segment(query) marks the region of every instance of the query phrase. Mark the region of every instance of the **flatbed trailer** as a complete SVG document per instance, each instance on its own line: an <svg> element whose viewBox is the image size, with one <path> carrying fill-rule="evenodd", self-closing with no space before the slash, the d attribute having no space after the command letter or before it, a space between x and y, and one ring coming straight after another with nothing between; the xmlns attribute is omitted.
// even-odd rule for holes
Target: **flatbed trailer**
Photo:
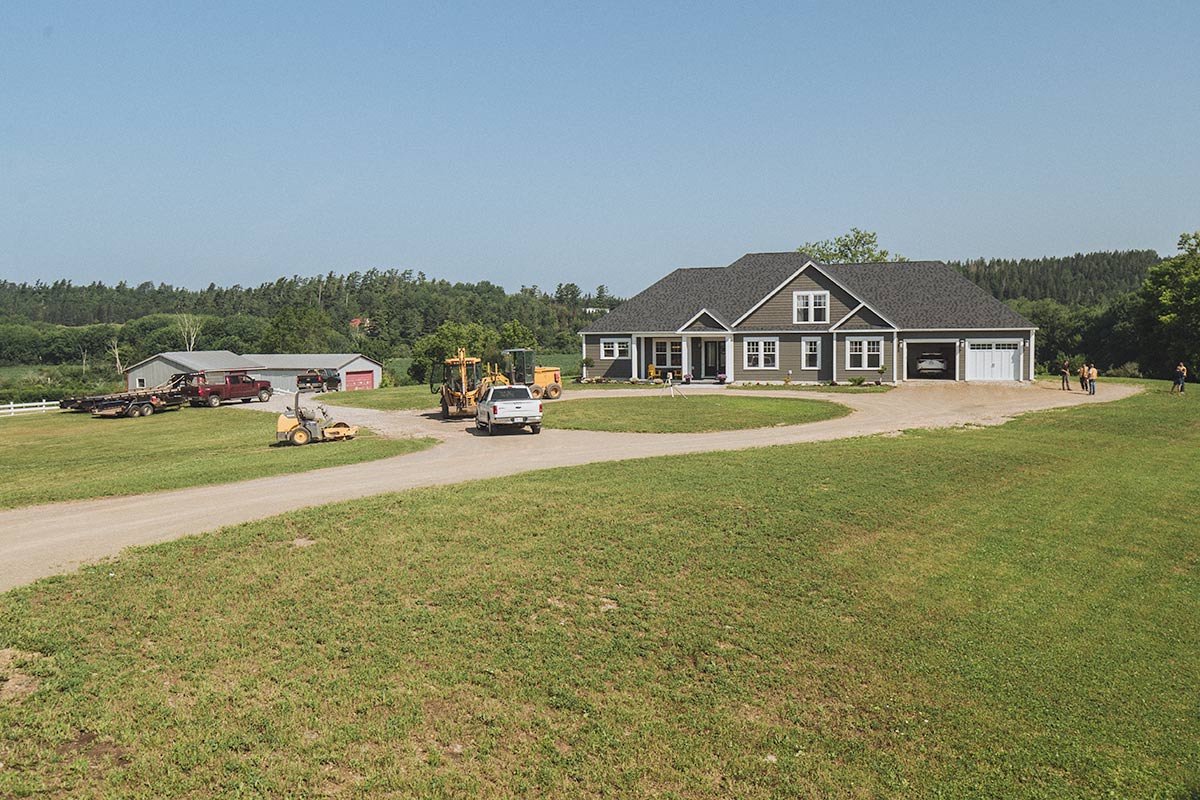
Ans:
<svg viewBox="0 0 1200 800"><path fill-rule="evenodd" d="M190 399L184 394L184 389L190 378L190 373L179 373L174 375L167 382L155 387L139 389L124 392L63 399L59 404L61 409L91 412L94 417L113 417L124 416L129 417L148 416L158 411L177 409Z"/></svg>

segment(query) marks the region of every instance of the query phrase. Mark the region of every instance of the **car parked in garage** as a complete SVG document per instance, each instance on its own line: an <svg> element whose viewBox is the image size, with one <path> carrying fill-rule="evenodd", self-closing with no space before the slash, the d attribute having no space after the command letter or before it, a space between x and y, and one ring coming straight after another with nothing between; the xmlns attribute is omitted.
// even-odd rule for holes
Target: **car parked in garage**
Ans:
<svg viewBox="0 0 1200 800"><path fill-rule="evenodd" d="M924 376L941 375L945 374L949 368L949 361L944 355L938 352L926 352L919 355L916 364L916 369L917 373Z"/></svg>

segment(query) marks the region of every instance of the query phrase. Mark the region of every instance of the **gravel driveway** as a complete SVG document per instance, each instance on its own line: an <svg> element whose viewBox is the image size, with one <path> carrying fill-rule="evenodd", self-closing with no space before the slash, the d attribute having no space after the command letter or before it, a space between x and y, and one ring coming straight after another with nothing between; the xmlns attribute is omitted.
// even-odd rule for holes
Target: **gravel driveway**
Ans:
<svg viewBox="0 0 1200 800"><path fill-rule="evenodd" d="M1064 392L1049 383L992 385L938 384L903 386L882 394L827 394L793 391L738 391L739 395L826 399L849 406L854 413L837 419L796 426L700 434L636 434L544 429L537 437L525 431L491 438L475 434L468 420L442 421L430 412L384 411L331 406L334 417L388 436L436 437L440 444L428 450L384 460L235 483L132 496L68 502L0 511L0 592L118 553L126 547L164 541L305 507L414 488L502 476L530 470L645 457L748 448L891 433L907 429L999 424L1027 411L1121 399L1141 391L1136 387L1106 383L1096 398L1080 392ZM653 390L571 390L560 403L583 397L645 396ZM683 389L689 395L738 390L714 386L690 386ZM280 410L291 398L277 394L266 407Z"/></svg>

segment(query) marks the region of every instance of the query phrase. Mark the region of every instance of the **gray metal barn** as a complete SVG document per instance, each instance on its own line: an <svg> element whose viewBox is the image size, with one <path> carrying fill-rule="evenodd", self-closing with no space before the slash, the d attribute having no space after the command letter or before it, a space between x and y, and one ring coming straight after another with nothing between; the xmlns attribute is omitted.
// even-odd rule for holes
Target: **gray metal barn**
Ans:
<svg viewBox="0 0 1200 800"><path fill-rule="evenodd" d="M226 374L244 374L260 368L261 364L251 358L238 355L226 350L211 351L173 351L158 353L125 369L128 390L158 386L165 382L174 374L184 372L203 372L210 383L223 383Z"/></svg>
<svg viewBox="0 0 1200 800"><path fill-rule="evenodd" d="M296 376L311 369L323 368L337 371L342 376L342 390L374 389L380 387L382 376L382 363L361 354L247 354L245 358L255 361L259 366L250 372L257 379L271 381L273 389L292 392L296 390Z"/></svg>

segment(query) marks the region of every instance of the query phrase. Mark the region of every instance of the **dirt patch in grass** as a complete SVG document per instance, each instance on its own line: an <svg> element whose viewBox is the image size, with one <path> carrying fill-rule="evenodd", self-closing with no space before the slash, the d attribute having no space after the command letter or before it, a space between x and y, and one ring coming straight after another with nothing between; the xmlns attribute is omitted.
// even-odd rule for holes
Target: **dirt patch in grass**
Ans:
<svg viewBox="0 0 1200 800"><path fill-rule="evenodd" d="M42 658L40 653L22 651L14 648L0 649L0 703L19 703L37 690L40 681L35 676L25 673L19 665L28 664Z"/></svg>
<svg viewBox="0 0 1200 800"><path fill-rule="evenodd" d="M60 745L55 749L58 754L71 759L82 756L86 758L91 765L103 764L107 759L120 765L127 765L130 760L126 750L115 743L100 740L97 734L85 731L79 731L71 740Z"/></svg>

